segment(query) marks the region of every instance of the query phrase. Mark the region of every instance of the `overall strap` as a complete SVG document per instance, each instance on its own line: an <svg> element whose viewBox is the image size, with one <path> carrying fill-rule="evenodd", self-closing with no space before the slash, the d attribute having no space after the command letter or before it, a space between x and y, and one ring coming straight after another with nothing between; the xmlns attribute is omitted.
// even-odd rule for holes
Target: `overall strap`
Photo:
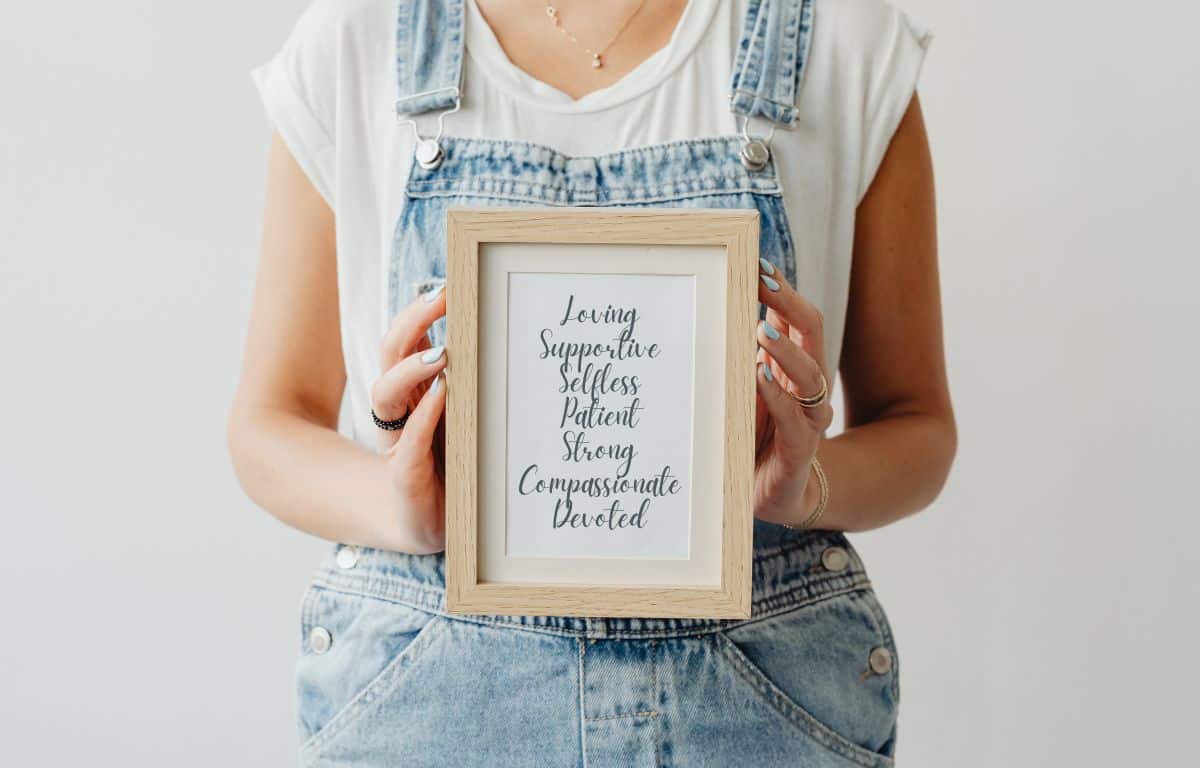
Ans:
<svg viewBox="0 0 1200 768"><path fill-rule="evenodd" d="M464 41L464 0L399 0L396 41L397 97L395 108L400 119L431 111L457 109L461 93Z"/></svg>
<svg viewBox="0 0 1200 768"><path fill-rule="evenodd" d="M813 19L813 0L749 0L747 12L731 77L730 109L744 118L761 117L784 127L792 127L798 116L797 97L809 51Z"/></svg>

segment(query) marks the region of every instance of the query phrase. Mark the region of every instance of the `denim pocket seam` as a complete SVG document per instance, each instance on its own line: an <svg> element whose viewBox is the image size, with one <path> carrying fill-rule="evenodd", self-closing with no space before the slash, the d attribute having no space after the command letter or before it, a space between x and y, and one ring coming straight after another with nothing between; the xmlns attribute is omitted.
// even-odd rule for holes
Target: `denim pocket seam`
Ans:
<svg viewBox="0 0 1200 768"><path fill-rule="evenodd" d="M685 637L700 637L731 630L774 618L792 611L803 609L840 597L850 596L870 588L869 582L855 581L844 586L837 587L798 599L786 594L754 604L756 610L762 610L749 619L671 629L639 630L612 630L605 638L613 640L637 640L670 639ZM451 621L559 637L579 637L578 631L527 624L500 616L481 614L452 614L440 609L392 595L386 595L360 587L320 582L317 588L331 592L403 606Z"/></svg>
<svg viewBox="0 0 1200 768"><path fill-rule="evenodd" d="M315 757L318 750L326 746L338 735L355 722L372 706L386 699L406 676L438 634L432 630L442 624L439 614L431 614L431 620L418 631L415 637L387 663L383 669L370 681L323 726L311 735L301 747L301 754L306 758Z"/></svg>
<svg viewBox="0 0 1200 768"><path fill-rule="evenodd" d="M895 764L891 758L871 751L850 741L823 723L776 685L765 672L752 662L731 638L727 637L724 632L717 632L714 638L721 656L728 660L738 674L759 696L767 704L806 735L828 750L866 768L890 768Z"/></svg>
<svg viewBox="0 0 1200 768"><path fill-rule="evenodd" d="M393 584L375 579L346 577L342 575L329 576L323 575L313 582L319 588L331 592L345 595L365 598L391 604L401 605L433 615L445 615L440 606L445 592L434 587L414 584L405 584L393 589Z"/></svg>
<svg viewBox="0 0 1200 768"><path fill-rule="evenodd" d="M876 628L892 657L891 684L893 699L899 703L899 676L900 660L893 633L889 622L878 599L872 591L856 595L854 598L862 601L873 618Z"/></svg>
<svg viewBox="0 0 1200 768"><path fill-rule="evenodd" d="M306 589L300 601L301 643L303 643L315 622L314 615L314 607L321 588L314 584L310 584Z"/></svg>

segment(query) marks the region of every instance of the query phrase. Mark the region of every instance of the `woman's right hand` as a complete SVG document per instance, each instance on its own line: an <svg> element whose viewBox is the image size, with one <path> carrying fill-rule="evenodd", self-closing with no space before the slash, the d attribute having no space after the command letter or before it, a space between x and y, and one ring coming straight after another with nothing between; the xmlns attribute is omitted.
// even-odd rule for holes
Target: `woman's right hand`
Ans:
<svg viewBox="0 0 1200 768"><path fill-rule="evenodd" d="M444 376L439 375L446 365L445 348L430 346L427 334L431 324L446 313L444 290L439 288L420 296L396 315L383 339L381 354L381 374L371 387L370 398L376 415L382 420L391 421L410 414L401 430L377 430L380 449L387 457L391 483L398 498L397 521L405 530L404 539L416 543L417 555L444 550L444 485L435 444L445 401Z"/></svg>

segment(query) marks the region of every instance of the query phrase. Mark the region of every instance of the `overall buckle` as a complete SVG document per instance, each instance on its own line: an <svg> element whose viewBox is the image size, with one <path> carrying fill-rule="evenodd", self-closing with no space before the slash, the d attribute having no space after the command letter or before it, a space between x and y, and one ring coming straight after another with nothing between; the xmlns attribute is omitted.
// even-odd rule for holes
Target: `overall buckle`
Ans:
<svg viewBox="0 0 1200 768"><path fill-rule="evenodd" d="M423 170L434 170L438 168L444 159L444 153L440 144L444 133L444 121L446 116L459 111L461 104L461 94L457 87L454 91L454 103L452 107L437 114L437 133L432 137L422 137L414 117L407 117L397 116L398 125L406 125L411 126L416 140L414 154L417 163ZM431 91L424 93L414 94L411 98L433 93L438 91Z"/></svg>

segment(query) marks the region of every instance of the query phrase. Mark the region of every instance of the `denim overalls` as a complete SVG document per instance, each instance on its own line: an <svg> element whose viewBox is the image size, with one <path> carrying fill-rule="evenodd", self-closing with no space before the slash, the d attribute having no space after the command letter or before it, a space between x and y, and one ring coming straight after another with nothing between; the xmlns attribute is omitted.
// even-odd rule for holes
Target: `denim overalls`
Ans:
<svg viewBox="0 0 1200 768"><path fill-rule="evenodd" d="M444 559L339 545L321 566L304 598L298 684L303 764L349 766L774 766L889 766L894 745L899 688L893 635L856 552L841 533L797 531L755 520L752 618L746 621L540 617L463 617L444 614ZM445 209L458 205L754 208L761 216L760 253L795 281L795 252L768 138L749 134L685 140L590 157L568 157L547 146L445 135L443 117L457 109L462 76L464 0L401 0L397 30L398 113L407 130L422 129L391 251L386 290L389 317L418 295L444 282ZM750 0L731 80L730 108L748 124L792 126L813 22L812 0ZM444 320L430 331L434 345L444 340Z"/></svg>

